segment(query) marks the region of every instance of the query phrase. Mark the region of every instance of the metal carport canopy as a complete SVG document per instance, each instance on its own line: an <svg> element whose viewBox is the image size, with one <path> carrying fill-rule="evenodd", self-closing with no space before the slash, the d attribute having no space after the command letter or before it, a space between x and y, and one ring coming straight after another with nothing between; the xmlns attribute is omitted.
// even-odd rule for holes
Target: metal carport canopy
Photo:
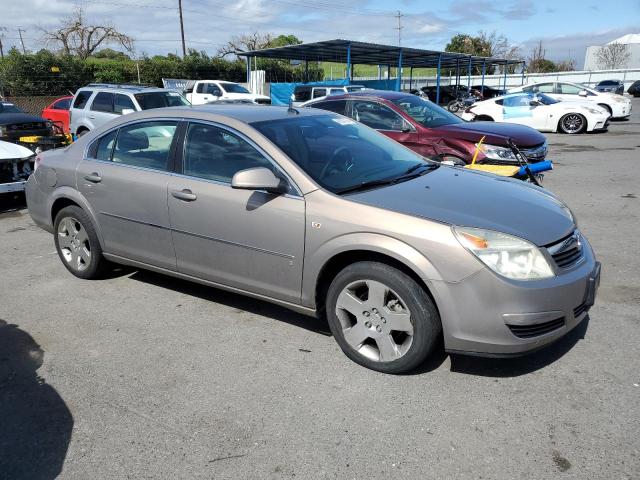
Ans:
<svg viewBox="0 0 640 480"><path fill-rule="evenodd" d="M295 60L304 61L322 61L352 64L386 65L406 67L445 68L462 66L466 68L471 60L471 66L516 64L522 62L515 60L509 60L497 58L476 56L460 53L429 50L338 39L250 51L237 53L238 56Z"/></svg>

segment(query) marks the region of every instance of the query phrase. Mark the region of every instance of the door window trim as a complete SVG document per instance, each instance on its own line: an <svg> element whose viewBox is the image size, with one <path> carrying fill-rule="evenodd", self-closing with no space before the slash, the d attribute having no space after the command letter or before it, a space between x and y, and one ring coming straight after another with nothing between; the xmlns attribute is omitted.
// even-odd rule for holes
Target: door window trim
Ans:
<svg viewBox="0 0 640 480"><path fill-rule="evenodd" d="M83 161L95 162L98 163L116 165L120 167L124 167L170 175L176 174L176 156L177 145L182 133L181 127L186 123L183 118L173 117L161 117L159 118L134 120L120 124L111 128L104 132L85 147L83 154ZM137 124L153 122L160 122L163 121L177 122L176 130L169 151L169 157L167 161L167 169L161 170L139 166L113 162L113 154L120 132L122 128ZM100 160L89 155L94 146L98 144L100 140L113 131L117 131L114 143L111 150L110 160Z"/></svg>
<svg viewBox="0 0 640 480"><path fill-rule="evenodd" d="M192 119L184 118L184 128L182 132L182 136L179 140L181 147L176 146L175 163L175 167L174 174L179 177L221 185L231 188L231 182L226 182L198 177L184 173L184 156L186 145L186 134L189 124L200 124L209 125L218 128L238 137L246 142L275 167L275 168L287 181L291 185L294 192L284 194L284 196L294 198L302 198L303 196L300 189L287 172L269 155L258 145L251 139L241 132L222 124L212 121L197 119Z"/></svg>

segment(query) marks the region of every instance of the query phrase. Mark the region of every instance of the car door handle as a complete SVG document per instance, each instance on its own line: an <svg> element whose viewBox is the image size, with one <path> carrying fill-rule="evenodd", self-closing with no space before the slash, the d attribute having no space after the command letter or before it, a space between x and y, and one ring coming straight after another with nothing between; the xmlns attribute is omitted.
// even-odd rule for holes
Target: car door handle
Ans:
<svg viewBox="0 0 640 480"><path fill-rule="evenodd" d="M187 189L182 189L184 190L175 190L171 191L172 196L180 200L191 202L191 201L195 201L197 199L197 195L194 194L191 190Z"/></svg>
<svg viewBox="0 0 640 480"><path fill-rule="evenodd" d="M90 119L94 119L97 118L93 115L90 115L89 117Z"/></svg>
<svg viewBox="0 0 640 480"><path fill-rule="evenodd" d="M102 178L101 177L98 173L94 172L90 174L84 176L84 179L88 181L93 183L97 183L101 182Z"/></svg>

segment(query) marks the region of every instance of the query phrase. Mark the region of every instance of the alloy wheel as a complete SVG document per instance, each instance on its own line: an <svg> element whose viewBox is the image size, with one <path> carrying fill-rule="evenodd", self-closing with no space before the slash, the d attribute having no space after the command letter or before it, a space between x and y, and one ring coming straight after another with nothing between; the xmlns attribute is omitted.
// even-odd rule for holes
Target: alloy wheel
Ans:
<svg viewBox="0 0 640 480"><path fill-rule="evenodd" d="M581 115L575 114L568 114L563 120L563 124L564 130L568 133L576 133L582 130L584 121Z"/></svg>
<svg viewBox="0 0 640 480"><path fill-rule="evenodd" d="M66 262L73 270L81 272L85 270L89 267L91 260L91 251L88 234L83 226L76 218L70 217L65 217L59 222L57 234L58 236L58 244L63 257Z"/></svg>
<svg viewBox="0 0 640 480"><path fill-rule="evenodd" d="M399 295L386 285L380 282L366 279L353 282L347 285L338 296L336 304L336 314L340 322L344 339L351 348L370 360L382 362L391 362L404 356L410 348L413 341L413 325L411 321L411 314L405 302Z"/></svg>

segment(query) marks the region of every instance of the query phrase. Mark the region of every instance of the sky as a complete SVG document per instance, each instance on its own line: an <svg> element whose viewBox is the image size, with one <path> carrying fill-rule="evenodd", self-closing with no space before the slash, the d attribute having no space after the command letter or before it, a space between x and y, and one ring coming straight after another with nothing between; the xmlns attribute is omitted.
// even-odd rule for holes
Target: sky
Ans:
<svg viewBox="0 0 640 480"><path fill-rule="evenodd" d="M339 38L398 45L397 12L401 12L401 42L404 46L443 50L450 38L457 33L476 34L480 30L504 34L512 44L519 46L524 57L529 56L534 46L541 40L546 51L546 57L552 60L574 59L578 68L582 68L586 45L600 45L628 33L640 33L640 0L583 0L579 1L545 0L392 0L361 0L357 2L330 0L183 0L186 46L212 54L232 36L253 32L294 35L306 42ZM149 55L181 52L177 0L0 0L0 34L3 38L5 53L12 45L21 46L17 30L21 28L26 49L37 50L43 47L42 30L58 26L62 17L78 5L82 5L91 24L110 23L136 40L136 53Z"/></svg>

